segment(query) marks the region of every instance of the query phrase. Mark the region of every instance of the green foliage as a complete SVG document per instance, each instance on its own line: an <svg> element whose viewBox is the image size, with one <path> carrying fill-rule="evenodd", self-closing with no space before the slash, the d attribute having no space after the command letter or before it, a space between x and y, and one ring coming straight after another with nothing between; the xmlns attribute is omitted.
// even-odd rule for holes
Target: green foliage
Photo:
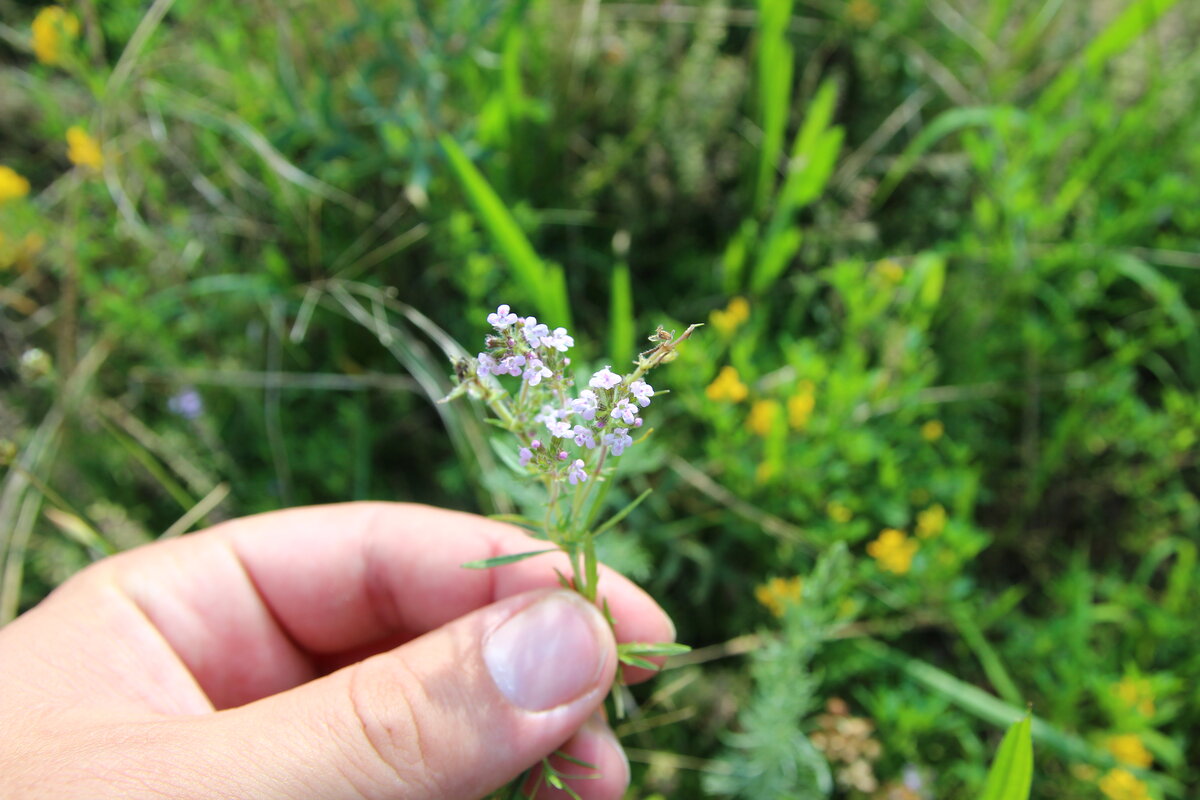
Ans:
<svg viewBox="0 0 1200 800"><path fill-rule="evenodd" d="M1196 780L1200 635L1189 613L1197 604L1200 238L1200 7L1168 0L960 3L891 2L615 3L480 0L263 4L219 0L121 1L98 5L62 66L36 63L27 40L33 6L7 4L0 30L0 161L30 181L30 194L0 201L0 436L17 447L0 491L0 620L9 619L101 553L279 505L364 498L412 499L474 509L523 525L545 499L503 469L516 455L470 405L434 405L449 390L448 361L480 350L479 321L500 302L525 303L628 364L644 346L634 332L708 319L662 376L673 394L595 508L599 555L641 580L671 611L694 654L673 657L658 687L627 693L636 796L877 797L913 784L922 797L985 797L990 757L1020 750L999 732L1028 709L1040 796L1102 798L1102 780L1121 767L1153 797L1181 798ZM876 789L855 788L847 765L814 745L831 697L871 725L880 752L864 762ZM78 125L103 145L103 171L71 166L64 136Z"/></svg>

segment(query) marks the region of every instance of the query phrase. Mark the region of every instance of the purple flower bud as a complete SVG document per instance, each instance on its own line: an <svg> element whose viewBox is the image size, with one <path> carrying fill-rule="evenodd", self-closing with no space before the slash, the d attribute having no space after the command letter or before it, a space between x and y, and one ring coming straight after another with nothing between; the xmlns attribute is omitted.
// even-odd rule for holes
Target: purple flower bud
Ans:
<svg viewBox="0 0 1200 800"><path fill-rule="evenodd" d="M566 461L570 458L566 450L558 452L558 459L562 461Z"/></svg>
<svg viewBox="0 0 1200 800"><path fill-rule="evenodd" d="M533 439L529 445L531 449L538 449L541 447L541 443L538 439Z"/></svg>

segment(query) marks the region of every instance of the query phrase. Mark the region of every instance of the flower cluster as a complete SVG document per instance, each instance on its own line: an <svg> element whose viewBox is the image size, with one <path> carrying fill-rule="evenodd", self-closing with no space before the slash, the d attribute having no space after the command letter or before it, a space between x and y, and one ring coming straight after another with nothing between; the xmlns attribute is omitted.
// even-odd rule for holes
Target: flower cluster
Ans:
<svg viewBox="0 0 1200 800"><path fill-rule="evenodd" d="M919 547L918 542L908 538L904 532L894 529L884 529L878 538L867 545L867 551L878 563L881 569L900 575L906 574L910 569L913 558Z"/></svg>
<svg viewBox="0 0 1200 800"><path fill-rule="evenodd" d="M585 388L575 394L568 353L575 339L562 326L552 329L532 316L522 317L505 304L486 317L493 330L485 337L485 348L473 359L466 359L455 366L459 384L451 398L464 391L484 398L505 428L519 436L518 461L520 465L575 485L584 482L602 466L605 456L620 456L634 443L632 432L643 425L641 414L651 403L656 391L642 376L650 369L674 356L674 347L691 333L691 329L678 338L659 329L651 339L656 345L640 356L635 370L628 375L617 374L609 364L592 374ZM520 389L513 394L504 390L499 378L520 378Z"/></svg>

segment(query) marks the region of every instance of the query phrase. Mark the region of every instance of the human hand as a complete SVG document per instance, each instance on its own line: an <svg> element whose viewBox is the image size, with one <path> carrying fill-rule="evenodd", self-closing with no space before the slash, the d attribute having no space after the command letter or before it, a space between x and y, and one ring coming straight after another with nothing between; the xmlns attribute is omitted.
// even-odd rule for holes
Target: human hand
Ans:
<svg viewBox="0 0 1200 800"><path fill-rule="evenodd" d="M559 553L482 571L460 569L462 563L546 546L509 526L471 515L412 505L362 503L289 510L247 518L105 559L78 574L36 607L0 631L0 798L189 798L455 800L482 797L558 748L597 767L594 771L566 762L564 774L591 776L569 783L585 800L620 798L628 781L628 766L613 734L597 714L618 666L613 633L596 608L558 586L554 568L569 571ZM671 642L675 634L669 619L645 593L616 573L601 572L600 594L607 598L619 641ZM627 680L645 679L647 671L626 670ZM542 789L538 800L567 795Z"/></svg>

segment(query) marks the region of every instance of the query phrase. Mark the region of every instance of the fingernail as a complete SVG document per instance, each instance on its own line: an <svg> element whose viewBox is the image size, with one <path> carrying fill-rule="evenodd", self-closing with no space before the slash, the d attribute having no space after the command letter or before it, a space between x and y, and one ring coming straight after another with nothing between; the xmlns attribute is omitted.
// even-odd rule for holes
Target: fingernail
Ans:
<svg viewBox="0 0 1200 800"><path fill-rule="evenodd" d="M573 593L562 591L553 593L515 614L487 637L483 646L483 657L496 686L515 705L530 711L542 711L568 703L595 688L607 656L607 626L598 610Z"/></svg>

